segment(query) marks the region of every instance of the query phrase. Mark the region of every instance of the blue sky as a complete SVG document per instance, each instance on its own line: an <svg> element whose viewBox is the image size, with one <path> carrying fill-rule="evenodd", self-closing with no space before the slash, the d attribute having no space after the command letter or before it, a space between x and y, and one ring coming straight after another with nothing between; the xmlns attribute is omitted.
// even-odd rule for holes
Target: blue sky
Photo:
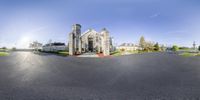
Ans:
<svg viewBox="0 0 200 100"><path fill-rule="evenodd" d="M120 44L124 42L129 42L138 43L139 39L142 35L149 41L153 41L158 42L162 44L169 45L176 44L182 46L192 46L193 41L200 45L200 9L200 1L196 0L0 0L0 47L3 46L11 47L15 46L19 48L26 48L30 41L36 40L45 44L51 39L52 41L63 42L67 43L68 38L68 34L71 30L72 24L78 23L82 25L82 32L86 31L89 28L93 28L97 31L100 31L103 27L107 28L117 44Z"/></svg>

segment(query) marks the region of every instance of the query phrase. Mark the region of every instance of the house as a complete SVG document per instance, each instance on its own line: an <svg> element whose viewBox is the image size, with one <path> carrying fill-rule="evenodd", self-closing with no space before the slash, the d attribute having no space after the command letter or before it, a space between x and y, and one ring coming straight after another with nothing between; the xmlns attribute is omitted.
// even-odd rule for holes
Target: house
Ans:
<svg viewBox="0 0 200 100"><path fill-rule="evenodd" d="M129 51L140 50L141 48L139 46L132 43L124 43L117 47L118 50Z"/></svg>
<svg viewBox="0 0 200 100"><path fill-rule="evenodd" d="M52 52L63 51L67 49L66 45L65 44L65 43L56 42L54 43L49 43L43 46L42 47L42 51L47 52Z"/></svg>

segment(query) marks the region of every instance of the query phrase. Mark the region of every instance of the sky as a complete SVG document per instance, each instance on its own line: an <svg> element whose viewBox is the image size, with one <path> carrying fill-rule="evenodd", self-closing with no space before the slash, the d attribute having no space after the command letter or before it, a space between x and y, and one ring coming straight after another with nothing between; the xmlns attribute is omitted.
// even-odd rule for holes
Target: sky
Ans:
<svg viewBox="0 0 200 100"><path fill-rule="evenodd" d="M195 40L197 45L200 45L200 5L200 1L196 0L0 0L0 47L4 46L8 47L27 48L29 44L29 42L36 41L46 44L50 39L54 42L61 42L68 43L68 34L72 31L71 29L73 24L81 24L83 32L90 28L94 29L98 32L105 28L110 32L110 36L114 37L114 41L118 46L122 43L133 43L137 44L141 36L144 36L147 41L152 41L169 46L176 44L180 46L187 46L191 47Z"/></svg>

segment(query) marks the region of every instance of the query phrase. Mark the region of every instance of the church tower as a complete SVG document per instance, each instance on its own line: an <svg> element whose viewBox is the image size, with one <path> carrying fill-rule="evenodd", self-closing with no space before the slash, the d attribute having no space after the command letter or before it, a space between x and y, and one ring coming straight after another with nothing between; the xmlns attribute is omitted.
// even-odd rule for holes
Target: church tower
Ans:
<svg viewBox="0 0 200 100"><path fill-rule="evenodd" d="M105 28L103 29L102 29L101 33L103 36L103 45L102 43L103 47L102 45L103 49L103 54L106 56L110 55L110 40L109 33Z"/></svg>
<svg viewBox="0 0 200 100"><path fill-rule="evenodd" d="M76 55L78 53L79 49L79 43L80 45L79 41L80 43L81 31L81 25L79 24L74 24L72 28L72 30L74 34L74 43L75 45L74 46Z"/></svg>
<svg viewBox="0 0 200 100"><path fill-rule="evenodd" d="M72 55L80 53L81 49L81 39L80 41L81 33L81 25L79 24L74 24L72 27L72 31L69 35L69 54Z"/></svg>

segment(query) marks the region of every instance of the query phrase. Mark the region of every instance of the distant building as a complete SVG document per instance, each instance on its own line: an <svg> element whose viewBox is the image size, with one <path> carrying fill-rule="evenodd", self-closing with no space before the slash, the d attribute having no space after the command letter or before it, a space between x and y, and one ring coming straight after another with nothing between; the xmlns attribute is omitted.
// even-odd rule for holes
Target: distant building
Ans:
<svg viewBox="0 0 200 100"><path fill-rule="evenodd" d="M118 50L129 51L140 50L141 48L139 46L132 43L124 43L117 47Z"/></svg>
<svg viewBox="0 0 200 100"><path fill-rule="evenodd" d="M109 33L105 28L98 32L92 29L89 29L83 33L81 33L81 26L80 24L76 24L72 26L72 32L70 33L69 34L69 52L70 55L80 54L85 52L89 52L102 53L105 55L110 55L110 52L112 48L112 44L111 40L112 40L109 35Z"/></svg>
<svg viewBox="0 0 200 100"><path fill-rule="evenodd" d="M45 45L42 47L42 51L49 52L53 52L66 50L67 49L65 43L56 42L54 43L49 43Z"/></svg>

